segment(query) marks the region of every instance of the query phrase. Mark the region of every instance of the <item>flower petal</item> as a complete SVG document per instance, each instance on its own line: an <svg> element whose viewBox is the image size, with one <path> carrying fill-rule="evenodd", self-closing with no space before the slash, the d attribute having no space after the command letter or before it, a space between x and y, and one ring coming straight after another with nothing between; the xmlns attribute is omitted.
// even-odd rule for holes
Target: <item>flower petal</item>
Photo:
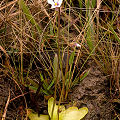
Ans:
<svg viewBox="0 0 120 120"><path fill-rule="evenodd" d="M56 8L56 7L53 3L51 7L52 8Z"/></svg>
<svg viewBox="0 0 120 120"><path fill-rule="evenodd" d="M54 5L54 1L52 0L47 0L48 4Z"/></svg>
<svg viewBox="0 0 120 120"><path fill-rule="evenodd" d="M55 3L59 2L59 0L54 0L54 4Z"/></svg>
<svg viewBox="0 0 120 120"><path fill-rule="evenodd" d="M57 6L60 7L61 5L63 0L58 0L59 5Z"/></svg>
<svg viewBox="0 0 120 120"><path fill-rule="evenodd" d="M82 48L81 47L81 45L77 43L75 43L76 47Z"/></svg>
<svg viewBox="0 0 120 120"><path fill-rule="evenodd" d="M53 8L60 7L62 3L62 0L53 0L55 1L51 0L47 0L48 4L49 4L53 5L50 7ZM58 5L55 5L56 4Z"/></svg>

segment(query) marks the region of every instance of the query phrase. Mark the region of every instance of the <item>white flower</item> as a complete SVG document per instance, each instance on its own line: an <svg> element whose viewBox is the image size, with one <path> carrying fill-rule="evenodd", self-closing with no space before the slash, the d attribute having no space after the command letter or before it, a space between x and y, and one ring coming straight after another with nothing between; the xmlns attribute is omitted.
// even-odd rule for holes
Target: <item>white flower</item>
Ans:
<svg viewBox="0 0 120 120"><path fill-rule="evenodd" d="M81 48L81 45L75 42L71 42L73 43L70 43L70 47L75 48L73 47Z"/></svg>
<svg viewBox="0 0 120 120"><path fill-rule="evenodd" d="M81 48L81 45L77 43L74 44L74 45L79 48Z"/></svg>
<svg viewBox="0 0 120 120"><path fill-rule="evenodd" d="M49 5L50 4L52 5L51 9L52 8L60 7L62 3L62 0L47 0Z"/></svg>

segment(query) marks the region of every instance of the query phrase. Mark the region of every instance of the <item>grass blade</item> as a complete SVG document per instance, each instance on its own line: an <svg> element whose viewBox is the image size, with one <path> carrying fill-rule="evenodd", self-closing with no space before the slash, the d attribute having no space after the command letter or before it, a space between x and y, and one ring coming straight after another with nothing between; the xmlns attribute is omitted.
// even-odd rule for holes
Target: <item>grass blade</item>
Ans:
<svg viewBox="0 0 120 120"><path fill-rule="evenodd" d="M39 26L37 22L36 22L34 18L30 12L29 8L27 6L24 1L25 0L21 0L17 3L19 3L20 7L23 11L23 12L26 16L29 21L30 21L32 25L36 27L36 28L41 34L42 31Z"/></svg>

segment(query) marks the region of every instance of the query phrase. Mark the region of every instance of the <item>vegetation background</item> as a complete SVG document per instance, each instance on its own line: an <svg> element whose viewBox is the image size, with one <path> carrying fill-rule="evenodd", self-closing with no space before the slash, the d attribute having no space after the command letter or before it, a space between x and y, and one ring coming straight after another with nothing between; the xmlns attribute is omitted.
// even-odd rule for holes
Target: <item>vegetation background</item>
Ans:
<svg viewBox="0 0 120 120"><path fill-rule="evenodd" d="M23 98L22 100L26 108L32 103L37 106L37 99L40 97L41 100L46 100L52 96L60 102L58 103L69 100L68 96L71 91L77 85L88 75L90 71L89 67L94 62L101 72L106 76L109 81L109 91L110 97L113 103L120 104L120 0L64 0L60 9L60 26L58 23L58 11L49 7L51 7L47 2L47 0L1 0L0 3L0 75L1 81L7 81L9 92L7 93L11 93L11 100L8 96L3 103L4 103L1 108L1 117L4 115L6 118L7 108L9 103L15 100L19 103L18 98ZM119 109L113 111L116 119L120 119L119 114ZM82 46L77 48L76 43ZM58 55L58 47L59 49L60 55ZM9 101L7 105L6 101Z"/></svg>

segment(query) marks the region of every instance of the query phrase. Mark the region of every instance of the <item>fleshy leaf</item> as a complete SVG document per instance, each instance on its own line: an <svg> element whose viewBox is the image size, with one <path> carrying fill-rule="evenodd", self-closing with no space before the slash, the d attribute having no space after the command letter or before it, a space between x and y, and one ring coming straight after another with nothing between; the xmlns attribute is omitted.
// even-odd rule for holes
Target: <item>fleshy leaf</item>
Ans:
<svg viewBox="0 0 120 120"><path fill-rule="evenodd" d="M59 111L58 109L58 105L55 104L55 106L54 103L54 99L52 96L48 101L48 112L51 118L51 115L52 117L51 120L57 120L58 118L58 110L59 112L59 120L79 120L83 118L88 112L88 109L89 108L85 107L79 109L76 107L71 107L65 110L65 108L62 104L62 106L59 106ZM54 110L53 109L53 104L54 106ZM52 115L52 111L53 111L53 115Z"/></svg>
<svg viewBox="0 0 120 120"><path fill-rule="evenodd" d="M49 116L47 115L43 115L41 113L39 117L38 114L31 111L33 110L28 110L29 113L28 114L29 119L32 120L49 120Z"/></svg>
<svg viewBox="0 0 120 120"><path fill-rule="evenodd" d="M57 120L58 118L58 105L55 104L55 106L54 103L54 98L52 96L48 101L48 112L51 119L51 120ZM62 104L62 106L59 106L59 112L60 110L59 117L62 112L63 110L64 112L65 108ZM53 110L53 114L52 116L52 112ZM54 108L53 107L53 106L54 104ZM52 117L53 118L51 118L51 117Z"/></svg>
<svg viewBox="0 0 120 120"><path fill-rule="evenodd" d="M69 108L63 112L62 112L60 116L60 120L79 120L83 118L88 112L88 109L85 107L78 110L78 108L76 107L71 107Z"/></svg>
<svg viewBox="0 0 120 120"><path fill-rule="evenodd" d="M86 107L81 108L79 110L79 114L81 120L88 112L88 108Z"/></svg>
<svg viewBox="0 0 120 120"><path fill-rule="evenodd" d="M58 109L58 106L55 104L54 106L54 98L52 96L48 101L48 112L50 117L53 117L50 119L55 120L59 119L56 117L58 117L57 113ZM53 114L52 116L52 112L53 110ZM54 108L53 109L53 107L54 107Z"/></svg>

